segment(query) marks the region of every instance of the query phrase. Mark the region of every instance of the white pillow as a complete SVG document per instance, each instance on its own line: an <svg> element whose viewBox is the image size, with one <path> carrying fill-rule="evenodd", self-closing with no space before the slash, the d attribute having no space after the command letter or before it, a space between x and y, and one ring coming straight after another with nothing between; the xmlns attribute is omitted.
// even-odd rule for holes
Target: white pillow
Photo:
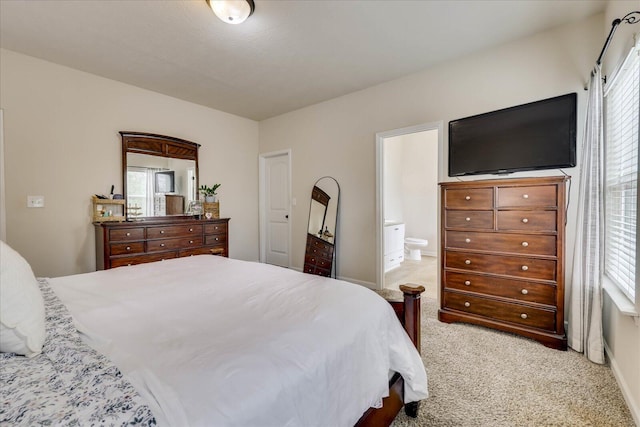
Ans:
<svg viewBox="0 0 640 427"><path fill-rule="evenodd" d="M30 265L23 257L4 242L0 240L0 352L15 353L29 357L35 356L41 352L45 338L45 316L44 301L38 284Z"/></svg>

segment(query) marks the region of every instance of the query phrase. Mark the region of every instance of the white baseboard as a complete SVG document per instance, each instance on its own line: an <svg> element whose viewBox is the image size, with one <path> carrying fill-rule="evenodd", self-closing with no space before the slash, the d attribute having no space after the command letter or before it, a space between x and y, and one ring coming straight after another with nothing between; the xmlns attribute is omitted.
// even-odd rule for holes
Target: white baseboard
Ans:
<svg viewBox="0 0 640 427"><path fill-rule="evenodd" d="M376 283L367 281L357 280L352 278L340 276L341 277L336 277L340 280L341 280L353 283L364 286L370 289L377 290L378 288L376 284Z"/></svg>
<svg viewBox="0 0 640 427"><path fill-rule="evenodd" d="M617 382L633 418L636 425L640 427L640 409L635 403L632 395L627 383L621 373L615 359L612 355L612 352L605 341L605 352L610 364L611 369Z"/></svg>
<svg viewBox="0 0 640 427"><path fill-rule="evenodd" d="M421 255L424 256L433 257L437 257L437 252L435 251L421 251Z"/></svg>

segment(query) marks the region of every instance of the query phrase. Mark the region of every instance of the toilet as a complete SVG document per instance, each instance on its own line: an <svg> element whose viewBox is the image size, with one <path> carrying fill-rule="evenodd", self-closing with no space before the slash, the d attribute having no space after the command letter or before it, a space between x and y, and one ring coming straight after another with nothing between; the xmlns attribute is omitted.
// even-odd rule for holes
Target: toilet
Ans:
<svg viewBox="0 0 640 427"><path fill-rule="evenodd" d="M408 237L409 238L405 238L405 248L408 253L405 259L414 260L421 260L421 250L425 249L428 245L428 240Z"/></svg>

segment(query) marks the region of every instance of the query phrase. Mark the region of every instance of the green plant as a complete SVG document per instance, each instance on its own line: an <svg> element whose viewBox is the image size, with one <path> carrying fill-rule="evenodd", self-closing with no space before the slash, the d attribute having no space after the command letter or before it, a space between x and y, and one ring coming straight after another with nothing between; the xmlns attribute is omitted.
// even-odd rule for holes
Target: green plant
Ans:
<svg viewBox="0 0 640 427"><path fill-rule="evenodd" d="M215 184L211 187L209 187L205 185L201 185L199 188L199 192L204 195L207 196L213 196L217 195L217 190L220 186L222 184Z"/></svg>

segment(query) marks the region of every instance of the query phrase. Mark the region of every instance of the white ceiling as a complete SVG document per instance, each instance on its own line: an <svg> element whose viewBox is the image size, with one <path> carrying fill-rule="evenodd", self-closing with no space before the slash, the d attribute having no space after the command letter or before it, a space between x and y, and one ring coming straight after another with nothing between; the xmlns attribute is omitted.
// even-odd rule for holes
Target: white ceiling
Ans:
<svg viewBox="0 0 640 427"><path fill-rule="evenodd" d="M438 63L520 38L601 12L606 7L606 0L499 0L495 1L313 0L255 0L256 12L242 25L228 25L217 19L203 0L113 0L109 1L45 0L0 0L0 47L12 50L252 119L261 120L417 72Z"/></svg>

